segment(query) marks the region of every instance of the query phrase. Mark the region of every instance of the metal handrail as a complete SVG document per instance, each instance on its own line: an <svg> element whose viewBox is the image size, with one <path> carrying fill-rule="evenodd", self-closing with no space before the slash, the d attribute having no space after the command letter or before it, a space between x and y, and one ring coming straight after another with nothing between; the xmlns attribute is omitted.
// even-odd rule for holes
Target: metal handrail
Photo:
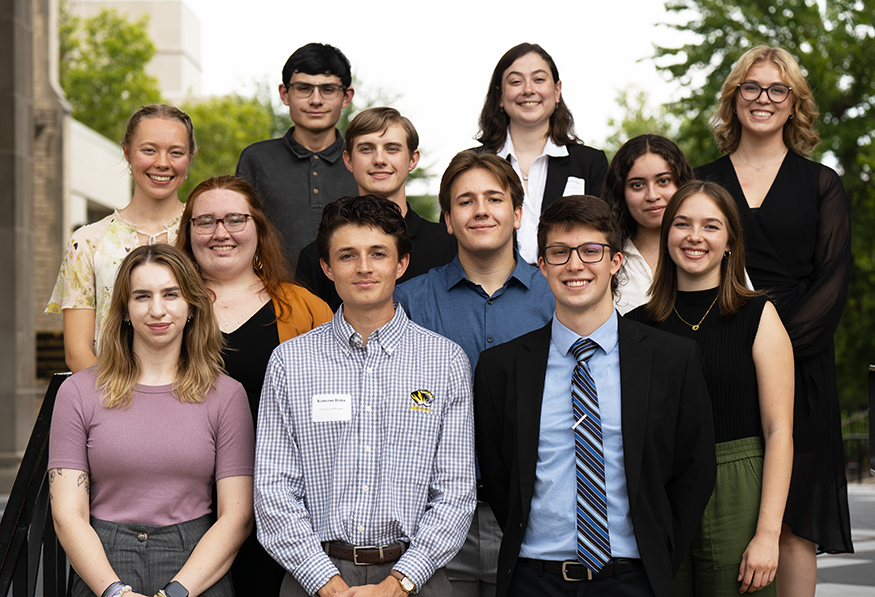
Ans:
<svg viewBox="0 0 875 597"><path fill-rule="evenodd" d="M53 375L35 424L0 523L0 596L7 597L12 587L13 597L33 597L36 593L40 562L42 556L43 596L48 597L65 597L67 562L65 554L55 534L49 502L47 477L48 449L49 434L53 408L59 387L70 373Z"/></svg>

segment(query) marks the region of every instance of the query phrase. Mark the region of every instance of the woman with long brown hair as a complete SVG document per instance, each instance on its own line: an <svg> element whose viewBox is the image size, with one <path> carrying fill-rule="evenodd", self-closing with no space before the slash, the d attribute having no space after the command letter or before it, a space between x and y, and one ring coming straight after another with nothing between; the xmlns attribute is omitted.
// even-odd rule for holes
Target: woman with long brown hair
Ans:
<svg viewBox="0 0 875 597"><path fill-rule="evenodd" d="M130 591L135 596L190 597L234 597L228 571L253 522L254 432L242 385L222 374L222 338L214 318L211 301L191 260L169 244L156 244L135 248L120 265L104 327L103 344L95 365L73 375L60 387L53 415L49 452L50 496L55 527L75 573L70 587L73 597L97 595L116 597ZM217 486L216 517L211 516L211 492Z"/></svg>

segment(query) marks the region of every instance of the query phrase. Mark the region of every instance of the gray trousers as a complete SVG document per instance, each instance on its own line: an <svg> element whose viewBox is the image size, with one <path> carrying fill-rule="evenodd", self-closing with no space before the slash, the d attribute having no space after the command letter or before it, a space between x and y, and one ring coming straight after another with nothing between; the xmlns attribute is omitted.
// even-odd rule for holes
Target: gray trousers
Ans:
<svg viewBox="0 0 875 597"><path fill-rule="evenodd" d="M167 584L186 562L200 539L214 523L209 515L194 520L162 527L116 523L92 518L91 525L99 536L110 564L122 582L132 587L135 592L145 595L153 595ZM230 574L226 575L201 595L205 597L234 597ZM70 594L74 597L96 597L84 582L74 571L71 580Z"/></svg>
<svg viewBox="0 0 875 597"><path fill-rule="evenodd" d="M391 563L357 566L353 562L331 557L332 561L338 569L342 578L350 587L381 583L390 573L395 563ZM417 597L453 597L452 589L443 568L437 570L428 582L417 593ZM290 573L286 573L280 592L280 597L310 597Z"/></svg>
<svg viewBox="0 0 875 597"><path fill-rule="evenodd" d="M456 597L494 597L496 590L497 562L502 536L501 530L489 505L483 502L478 502L466 540L460 551L446 566L446 571Z"/></svg>

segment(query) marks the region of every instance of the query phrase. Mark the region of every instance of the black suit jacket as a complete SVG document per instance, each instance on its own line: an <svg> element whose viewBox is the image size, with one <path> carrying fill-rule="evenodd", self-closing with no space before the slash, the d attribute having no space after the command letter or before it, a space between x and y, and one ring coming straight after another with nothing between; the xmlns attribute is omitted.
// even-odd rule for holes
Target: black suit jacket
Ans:
<svg viewBox="0 0 875 597"><path fill-rule="evenodd" d="M709 397L696 343L620 317L618 322L621 387L621 405L625 471L633 530L650 585L657 596L673 596L673 579L712 492L716 475L715 444ZM475 373L475 413L477 450L485 492L504 534L498 562L497 597L506 596L527 525L536 477L541 407L551 334L551 324L482 353Z"/></svg>
<svg viewBox="0 0 875 597"><path fill-rule="evenodd" d="M585 194L600 197L602 188L608 167L608 162L604 152L582 144L570 144L565 146L570 155L559 157L549 157L547 177L541 207L541 213L550 205L562 197L569 177L582 178L585 182ZM495 152L482 145L471 150L478 153Z"/></svg>

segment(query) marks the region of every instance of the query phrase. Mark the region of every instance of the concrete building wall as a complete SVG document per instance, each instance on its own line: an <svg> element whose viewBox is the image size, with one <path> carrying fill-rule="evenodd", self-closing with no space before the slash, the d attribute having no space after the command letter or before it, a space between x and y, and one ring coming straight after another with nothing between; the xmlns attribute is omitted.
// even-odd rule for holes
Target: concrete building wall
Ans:
<svg viewBox="0 0 875 597"><path fill-rule="evenodd" d="M178 103L190 95L199 96L201 92L201 39L200 22L185 4L178 0L72 0L69 7L73 13L83 17L96 15L102 8L112 8L132 19L137 19L144 14L150 14L149 34L156 48L156 54L146 68L148 73L158 78L162 92L170 103Z"/></svg>

